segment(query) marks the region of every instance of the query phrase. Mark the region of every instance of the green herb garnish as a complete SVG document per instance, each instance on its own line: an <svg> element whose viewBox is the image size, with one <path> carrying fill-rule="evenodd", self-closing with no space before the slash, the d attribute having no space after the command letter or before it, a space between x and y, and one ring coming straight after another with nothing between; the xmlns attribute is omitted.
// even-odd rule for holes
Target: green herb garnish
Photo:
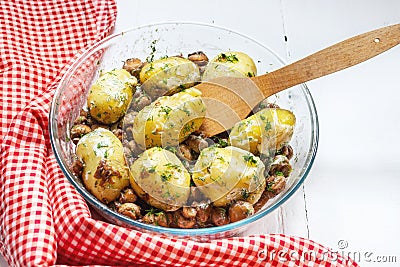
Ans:
<svg viewBox="0 0 400 267"><path fill-rule="evenodd" d="M272 126L270 121L268 120L266 121L265 130L268 131L273 128L272 127Z"/></svg>
<svg viewBox="0 0 400 267"><path fill-rule="evenodd" d="M172 176L172 174L167 174L163 173L162 175L161 173L161 180L164 181L162 182L169 181Z"/></svg>
<svg viewBox="0 0 400 267"><path fill-rule="evenodd" d="M243 157L245 161L251 164L256 164L257 162L257 161L254 157L253 155L249 154L248 155L244 155Z"/></svg>
<svg viewBox="0 0 400 267"><path fill-rule="evenodd" d="M167 106L161 106L160 108L162 112L164 112L167 116L172 110L173 109Z"/></svg>
<svg viewBox="0 0 400 267"><path fill-rule="evenodd" d="M246 200L250 195L250 194L244 187L241 191L241 193L242 199Z"/></svg>
<svg viewBox="0 0 400 267"><path fill-rule="evenodd" d="M228 142L227 142L224 140L220 138L216 137L213 139L216 139L216 146L219 147L223 148L229 145Z"/></svg>
<svg viewBox="0 0 400 267"><path fill-rule="evenodd" d="M239 61L239 60L235 54L226 55L225 53L220 53L222 54L218 55L217 61L222 62L229 62L234 63Z"/></svg>
<svg viewBox="0 0 400 267"><path fill-rule="evenodd" d="M107 144L98 143L97 146L98 149L105 147L109 147L108 146Z"/></svg>
<svg viewBox="0 0 400 267"><path fill-rule="evenodd" d="M148 172L150 173L154 173L156 170L156 166L151 166L153 167L148 168Z"/></svg>

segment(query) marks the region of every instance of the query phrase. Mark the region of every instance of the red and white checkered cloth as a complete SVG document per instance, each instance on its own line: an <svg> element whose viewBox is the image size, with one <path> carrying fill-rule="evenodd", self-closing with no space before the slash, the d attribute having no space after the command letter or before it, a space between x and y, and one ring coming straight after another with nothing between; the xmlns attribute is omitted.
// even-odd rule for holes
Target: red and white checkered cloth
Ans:
<svg viewBox="0 0 400 267"><path fill-rule="evenodd" d="M264 235L217 240L206 243L158 237L106 223L93 218L85 202L64 176L57 164L49 143L48 120L49 108L54 91L63 74L77 55L90 45L103 38L111 31L116 19L116 6L113 1L105 0L90 1L80 0L1 1L0 16L0 83L1 87L0 126L1 147L0 164L0 251L11 266L90 265L130 265L163 266L232 266L357 266L354 262L332 253L326 248L309 240L281 235Z"/></svg>

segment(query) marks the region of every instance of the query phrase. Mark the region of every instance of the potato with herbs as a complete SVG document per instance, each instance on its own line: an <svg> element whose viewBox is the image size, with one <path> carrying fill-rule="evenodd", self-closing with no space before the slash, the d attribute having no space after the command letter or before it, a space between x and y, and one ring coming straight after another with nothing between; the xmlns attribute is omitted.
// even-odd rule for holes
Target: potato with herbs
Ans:
<svg viewBox="0 0 400 267"><path fill-rule="evenodd" d="M124 69L115 69L101 75L91 87L88 94L87 102L90 114L96 120L104 124L111 124L117 122L125 113L132 99L137 83L137 79Z"/></svg>
<svg viewBox="0 0 400 267"><path fill-rule="evenodd" d="M97 198L104 203L108 203L117 199L120 195L121 190L129 185L129 170L125 163L122 144L118 138L110 131L102 128L98 128L93 131L83 136L77 144L76 150L76 154L83 165L82 179L84 184L88 191L92 193Z"/></svg>
<svg viewBox="0 0 400 267"><path fill-rule="evenodd" d="M162 58L146 64L142 69L140 73L140 81L142 84L142 88L153 100L163 95L167 92L177 92L190 87L200 80L200 72L198 66L188 59L180 57L168 57L166 58Z"/></svg>
<svg viewBox="0 0 400 267"><path fill-rule="evenodd" d="M253 77L257 75L257 70L254 62L251 57L246 54L242 52L225 52L219 54L210 61L206 67L201 80L209 81L215 78L220 77Z"/></svg>
<svg viewBox="0 0 400 267"><path fill-rule="evenodd" d="M243 120L235 124L230 133L229 140L231 145L249 151L255 155L266 154L268 155L269 150L273 150L280 149L285 143L289 142L293 134L296 119L293 113L288 110L273 108L266 108Z"/></svg>
<svg viewBox="0 0 400 267"><path fill-rule="evenodd" d="M170 96L164 96L159 98L148 106L144 107L137 115L134 119L132 130L134 139L139 146L143 149L158 146L176 146L183 141L193 132L199 129L204 120L206 108L201 98L201 92L194 88L190 88Z"/></svg>
<svg viewBox="0 0 400 267"><path fill-rule="evenodd" d="M137 195L150 205L165 211L174 211L185 205L190 195L190 175L176 155L169 151L158 147L154 147L143 152L140 156L130 167L132 175L130 182L132 187Z"/></svg>
<svg viewBox="0 0 400 267"><path fill-rule="evenodd" d="M202 150L194 167L192 178L196 185L202 192L206 196L212 201L214 206L223 207L228 205L238 200L243 200L253 204L257 202L265 188L265 179L263 174L265 167L260 159L247 151L234 147L230 146L223 148L213 146Z"/></svg>

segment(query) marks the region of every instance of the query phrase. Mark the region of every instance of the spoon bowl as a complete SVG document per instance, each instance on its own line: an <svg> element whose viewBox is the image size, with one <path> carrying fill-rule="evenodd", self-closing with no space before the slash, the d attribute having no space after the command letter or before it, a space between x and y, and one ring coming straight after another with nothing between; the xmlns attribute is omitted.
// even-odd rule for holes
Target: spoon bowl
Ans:
<svg viewBox="0 0 400 267"><path fill-rule="evenodd" d="M302 83L336 72L360 63L378 55L386 51L400 43L400 24L395 24L374 30L348 39L317 52L305 58L279 69L269 73L255 77L246 78L221 77L209 82L203 82L196 86L202 93L208 112L206 120L201 129L208 136L212 136L231 128L237 122L247 117L253 108L262 100L283 90Z"/></svg>

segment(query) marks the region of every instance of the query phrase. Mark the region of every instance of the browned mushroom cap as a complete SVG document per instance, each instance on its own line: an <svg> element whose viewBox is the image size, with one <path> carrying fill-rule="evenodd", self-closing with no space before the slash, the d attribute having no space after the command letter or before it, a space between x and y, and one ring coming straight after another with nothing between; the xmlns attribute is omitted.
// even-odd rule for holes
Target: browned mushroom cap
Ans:
<svg viewBox="0 0 400 267"><path fill-rule="evenodd" d="M146 106L147 106L151 104L151 98L147 95L143 94L137 98L134 99L131 105L133 106L131 107L137 111L143 110L142 109Z"/></svg>
<svg viewBox="0 0 400 267"><path fill-rule="evenodd" d="M92 131L91 127L87 126L89 125L82 124L78 124L73 126L70 131L72 141L75 143L73 144L77 144L80 138L84 135Z"/></svg>
<svg viewBox="0 0 400 267"><path fill-rule="evenodd" d="M137 201L137 197L133 190L130 188L128 188L121 192L121 197L120 195L119 201L122 203L132 203Z"/></svg>
<svg viewBox="0 0 400 267"><path fill-rule="evenodd" d="M209 145L207 141L201 137L191 134L193 135L190 135L186 141L186 142L190 149L192 149L194 152L199 153L205 148L207 148Z"/></svg>
<svg viewBox="0 0 400 267"><path fill-rule="evenodd" d="M182 209L179 209L179 210L172 212L170 216L169 215L170 222L173 227L177 227L185 229L193 228L195 226L196 222L196 221L195 217L187 218L185 218L182 212Z"/></svg>
<svg viewBox="0 0 400 267"><path fill-rule="evenodd" d="M132 75L139 79L139 74L141 70L144 65L144 62L137 58L130 58L125 61L123 65L123 69L127 70Z"/></svg>
<svg viewBox="0 0 400 267"><path fill-rule="evenodd" d="M211 212L211 220L214 225L219 226L225 225L229 223L229 218L227 214L225 209L220 207L214 207Z"/></svg>
<svg viewBox="0 0 400 267"><path fill-rule="evenodd" d="M286 144L282 146L277 153L280 154L284 155L285 156L290 160L293 156L294 152L292 147L288 144Z"/></svg>
<svg viewBox="0 0 400 267"><path fill-rule="evenodd" d="M122 143L123 137L123 133L122 129L118 128L114 129L113 128L112 132Z"/></svg>
<svg viewBox="0 0 400 267"><path fill-rule="evenodd" d="M193 203L192 205L196 207L196 219L198 223L205 223L210 219L211 215L212 208L210 204L209 204L204 201L203 201L199 203Z"/></svg>
<svg viewBox="0 0 400 267"><path fill-rule="evenodd" d="M190 148L189 147L189 146L184 144L180 144L179 147L180 156L190 161L193 160L193 159Z"/></svg>
<svg viewBox="0 0 400 267"><path fill-rule="evenodd" d="M283 155L276 155L274 158L269 170L269 175L282 175L286 177L288 177L290 174L292 170L292 166L291 166L287 157Z"/></svg>
<svg viewBox="0 0 400 267"><path fill-rule="evenodd" d="M279 193L285 188L286 184L286 178L282 175L275 175L267 178L266 183L267 181L267 186L266 191L273 192L271 193L277 194Z"/></svg>
<svg viewBox="0 0 400 267"><path fill-rule="evenodd" d="M76 176L81 178L82 176L83 168L83 164L79 159L75 159L71 167L72 171Z"/></svg>
<svg viewBox="0 0 400 267"><path fill-rule="evenodd" d="M195 63L199 68L199 70L201 74L204 72L205 68L209 61L208 57L201 51L197 51L197 52L192 53L188 55L188 59Z"/></svg>
<svg viewBox="0 0 400 267"><path fill-rule="evenodd" d="M278 194L285 188L286 184L286 178L283 176L277 176L273 175L275 176L269 176L266 181L267 185L266 189L263 193L258 201L253 205L255 212L257 212L263 208L264 206L268 201L270 199L274 197Z"/></svg>
<svg viewBox="0 0 400 267"><path fill-rule="evenodd" d="M197 212L196 208L192 207L183 207L182 210L182 215L186 218L188 219L195 218L197 214Z"/></svg>
<svg viewBox="0 0 400 267"><path fill-rule="evenodd" d="M230 222L234 222L239 221L248 217L254 214L254 210L253 205L248 202L242 201L238 201L236 202L230 206L229 211L228 210Z"/></svg>
<svg viewBox="0 0 400 267"><path fill-rule="evenodd" d="M201 51L197 51L197 52L192 53L188 55L188 59L190 60L199 66L199 67L202 66L208 65L207 64L209 60L205 53Z"/></svg>
<svg viewBox="0 0 400 267"><path fill-rule="evenodd" d="M124 203L123 205L122 203L118 209L118 212L122 214L135 220L139 219L141 216L140 211L140 207L137 205L133 203Z"/></svg>

